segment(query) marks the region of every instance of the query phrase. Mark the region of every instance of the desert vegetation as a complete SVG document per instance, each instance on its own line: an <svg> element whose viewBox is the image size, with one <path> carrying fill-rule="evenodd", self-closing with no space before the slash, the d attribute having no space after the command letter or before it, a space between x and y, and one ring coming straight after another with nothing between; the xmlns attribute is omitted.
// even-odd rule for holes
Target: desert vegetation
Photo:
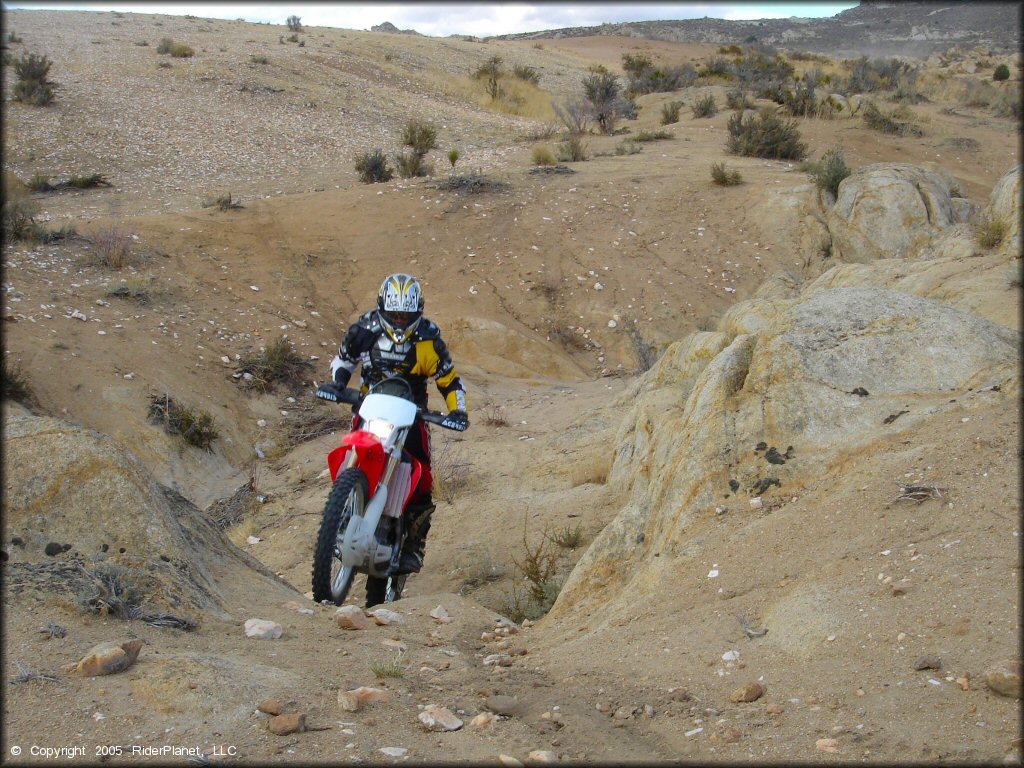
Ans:
<svg viewBox="0 0 1024 768"><path fill-rule="evenodd" d="M818 161L808 161L803 164L803 168L808 174L810 180L818 189L829 192L835 198L838 194L838 189L841 182L850 175L851 171L845 162L841 145L827 150Z"/></svg>
<svg viewBox="0 0 1024 768"><path fill-rule="evenodd" d="M713 182L717 185L722 186L734 186L742 183L742 177L739 171L732 169L728 169L725 163L721 162L712 164L710 171Z"/></svg>
<svg viewBox="0 0 1024 768"><path fill-rule="evenodd" d="M779 116L775 109L765 108L755 115L745 116L741 113L732 114L728 122L727 150L735 154L773 159L785 159L800 160L807 155L807 145L802 141L795 121L788 121Z"/></svg>
<svg viewBox="0 0 1024 768"><path fill-rule="evenodd" d="M360 180L365 183L377 183L389 181L393 176L394 170L389 164L386 156L381 149L377 148L371 152L365 152L358 155L355 160L355 168Z"/></svg>
<svg viewBox="0 0 1024 768"><path fill-rule="evenodd" d="M165 393L150 395L149 419L151 423L162 426L167 434L180 437L189 445L212 452L212 444L220 435L212 416L204 410L188 406Z"/></svg>
<svg viewBox="0 0 1024 768"><path fill-rule="evenodd" d="M49 79L49 73L52 63L45 55L41 55L34 53L26 52L12 62L16 80L12 94L13 100L36 106L45 106L50 104L54 97L53 84Z"/></svg>

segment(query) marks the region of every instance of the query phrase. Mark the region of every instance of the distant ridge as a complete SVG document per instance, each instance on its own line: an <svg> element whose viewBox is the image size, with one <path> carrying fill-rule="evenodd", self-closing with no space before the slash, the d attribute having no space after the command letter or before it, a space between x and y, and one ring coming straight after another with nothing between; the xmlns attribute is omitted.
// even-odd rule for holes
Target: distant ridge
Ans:
<svg viewBox="0 0 1024 768"><path fill-rule="evenodd" d="M1021 7L1019 3L970 2L965 0L945 2L866 2L830 18L811 19L799 18L734 21L710 18L602 24L598 26L560 29L498 36L498 39L536 39L607 35L616 35L655 40L725 44L759 44L827 53L840 56L873 55L903 55L923 58L958 45L962 47L988 46L995 54L1016 52L1020 45Z"/></svg>

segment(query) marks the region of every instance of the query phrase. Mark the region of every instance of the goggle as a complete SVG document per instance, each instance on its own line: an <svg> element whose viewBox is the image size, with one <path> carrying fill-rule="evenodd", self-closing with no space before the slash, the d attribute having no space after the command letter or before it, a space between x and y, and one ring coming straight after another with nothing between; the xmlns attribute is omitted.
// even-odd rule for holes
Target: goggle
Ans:
<svg viewBox="0 0 1024 768"><path fill-rule="evenodd" d="M415 312L389 311L384 313L387 320L392 326L398 329L403 329L415 322L418 319L420 312Z"/></svg>

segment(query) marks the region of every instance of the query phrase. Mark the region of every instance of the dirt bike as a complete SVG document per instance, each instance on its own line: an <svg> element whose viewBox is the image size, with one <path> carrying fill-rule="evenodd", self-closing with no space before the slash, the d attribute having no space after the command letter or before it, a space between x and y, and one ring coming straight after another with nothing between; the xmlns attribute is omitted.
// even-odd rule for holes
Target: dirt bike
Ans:
<svg viewBox="0 0 1024 768"><path fill-rule="evenodd" d="M410 499L429 490L432 484L431 469L402 449L417 415L423 420L449 429L464 430L467 423L452 420L448 414L431 411L416 405L411 386L404 379L393 377L377 383L364 395L355 389L321 385L316 392L317 398L357 406L353 428L327 457L333 485L324 510L315 548L312 576L313 599L341 605L349 593L356 572L366 574L367 605L393 601L400 597L408 574L396 574L403 540L408 532L405 512Z"/></svg>

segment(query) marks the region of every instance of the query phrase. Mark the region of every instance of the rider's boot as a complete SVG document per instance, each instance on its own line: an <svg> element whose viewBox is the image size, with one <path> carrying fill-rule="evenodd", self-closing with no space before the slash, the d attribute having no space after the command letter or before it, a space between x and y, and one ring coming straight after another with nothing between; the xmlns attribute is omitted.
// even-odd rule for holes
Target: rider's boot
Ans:
<svg viewBox="0 0 1024 768"><path fill-rule="evenodd" d="M409 520L409 529L403 544L396 574L402 574L415 573L421 570L425 553L425 540L430 527L432 513L435 507L429 494L421 499L411 501L406 510L406 514Z"/></svg>

